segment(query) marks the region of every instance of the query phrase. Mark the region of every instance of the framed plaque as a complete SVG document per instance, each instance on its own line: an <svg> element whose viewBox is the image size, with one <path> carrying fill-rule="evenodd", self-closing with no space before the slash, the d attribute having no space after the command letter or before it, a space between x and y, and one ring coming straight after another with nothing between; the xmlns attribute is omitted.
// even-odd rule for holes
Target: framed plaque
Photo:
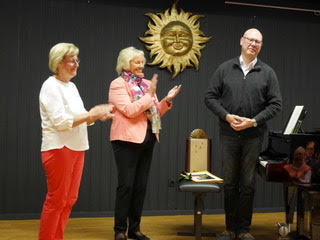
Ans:
<svg viewBox="0 0 320 240"><path fill-rule="evenodd" d="M203 170L211 171L211 139L195 138L188 138L186 142L186 171L191 173L192 172L205 171Z"/></svg>

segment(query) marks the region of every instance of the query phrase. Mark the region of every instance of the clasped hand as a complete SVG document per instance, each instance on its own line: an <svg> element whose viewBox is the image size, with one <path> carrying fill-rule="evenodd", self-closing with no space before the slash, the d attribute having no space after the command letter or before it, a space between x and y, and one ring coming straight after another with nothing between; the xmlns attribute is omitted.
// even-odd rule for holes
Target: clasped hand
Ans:
<svg viewBox="0 0 320 240"><path fill-rule="evenodd" d="M227 114L225 119L235 131L239 131L252 127L254 122L253 121L252 119L244 117L241 117L237 115L231 114Z"/></svg>

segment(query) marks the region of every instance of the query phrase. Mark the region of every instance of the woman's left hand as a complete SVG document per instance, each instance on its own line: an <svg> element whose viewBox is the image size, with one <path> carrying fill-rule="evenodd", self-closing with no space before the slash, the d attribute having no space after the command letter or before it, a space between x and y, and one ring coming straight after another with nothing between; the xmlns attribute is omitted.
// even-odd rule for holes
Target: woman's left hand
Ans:
<svg viewBox="0 0 320 240"><path fill-rule="evenodd" d="M171 90L170 89L166 97L167 102L168 101L172 101L172 99L176 97L176 95L180 92L181 88L182 85L180 84L181 85L176 86L178 85L174 86Z"/></svg>

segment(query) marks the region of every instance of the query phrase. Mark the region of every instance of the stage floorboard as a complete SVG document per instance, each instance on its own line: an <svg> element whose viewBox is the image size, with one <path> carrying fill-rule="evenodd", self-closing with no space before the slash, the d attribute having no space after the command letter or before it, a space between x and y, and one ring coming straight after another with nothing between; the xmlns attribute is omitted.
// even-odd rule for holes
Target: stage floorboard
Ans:
<svg viewBox="0 0 320 240"><path fill-rule="evenodd" d="M195 238L191 236L177 236L177 232L190 232L193 228L193 215L179 215L177 216L145 216L142 218L141 231L154 240L191 240ZM105 218L70 218L69 222L66 229L64 240L113 240L113 217L107 217ZM0 220L0 240L36 240L37 238L39 224L39 220ZM282 211L278 213L257 213L253 215L253 222L251 230L252 235L258 240L277 240L279 236L277 233L276 222L285 222L285 215ZM219 233L225 230L223 214L212 214L208 215L203 215L203 232ZM202 237L202 240L214 240L216 237ZM295 229L295 225L294 223L293 229Z"/></svg>

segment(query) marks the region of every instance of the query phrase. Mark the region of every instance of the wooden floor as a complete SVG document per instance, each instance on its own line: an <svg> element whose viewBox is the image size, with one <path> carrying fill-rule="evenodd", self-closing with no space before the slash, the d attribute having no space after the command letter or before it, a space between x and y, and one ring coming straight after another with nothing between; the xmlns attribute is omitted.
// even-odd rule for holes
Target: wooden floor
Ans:
<svg viewBox="0 0 320 240"><path fill-rule="evenodd" d="M144 216L142 219L141 228L142 232L149 236L153 240L191 240L195 238L191 236L177 236L176 232L188 232L192 231L193 225L193 215L180 215L178 216ZM65 232L65 240L113 240L113 217L108 218L72 218L70 219ZM39 220L0 220L0 240L37 240ZM254 214L252 223L251 233L255 236L256 240L278 240L277 229L275 226L276 222L285 222L285 215L282 213L260 213ZM225 230L224 223L224 214L213 214L211 215L203 215L203 232L208 232L219 233ZM216 237L202 237L202 240L214 240Z"/></svg>

